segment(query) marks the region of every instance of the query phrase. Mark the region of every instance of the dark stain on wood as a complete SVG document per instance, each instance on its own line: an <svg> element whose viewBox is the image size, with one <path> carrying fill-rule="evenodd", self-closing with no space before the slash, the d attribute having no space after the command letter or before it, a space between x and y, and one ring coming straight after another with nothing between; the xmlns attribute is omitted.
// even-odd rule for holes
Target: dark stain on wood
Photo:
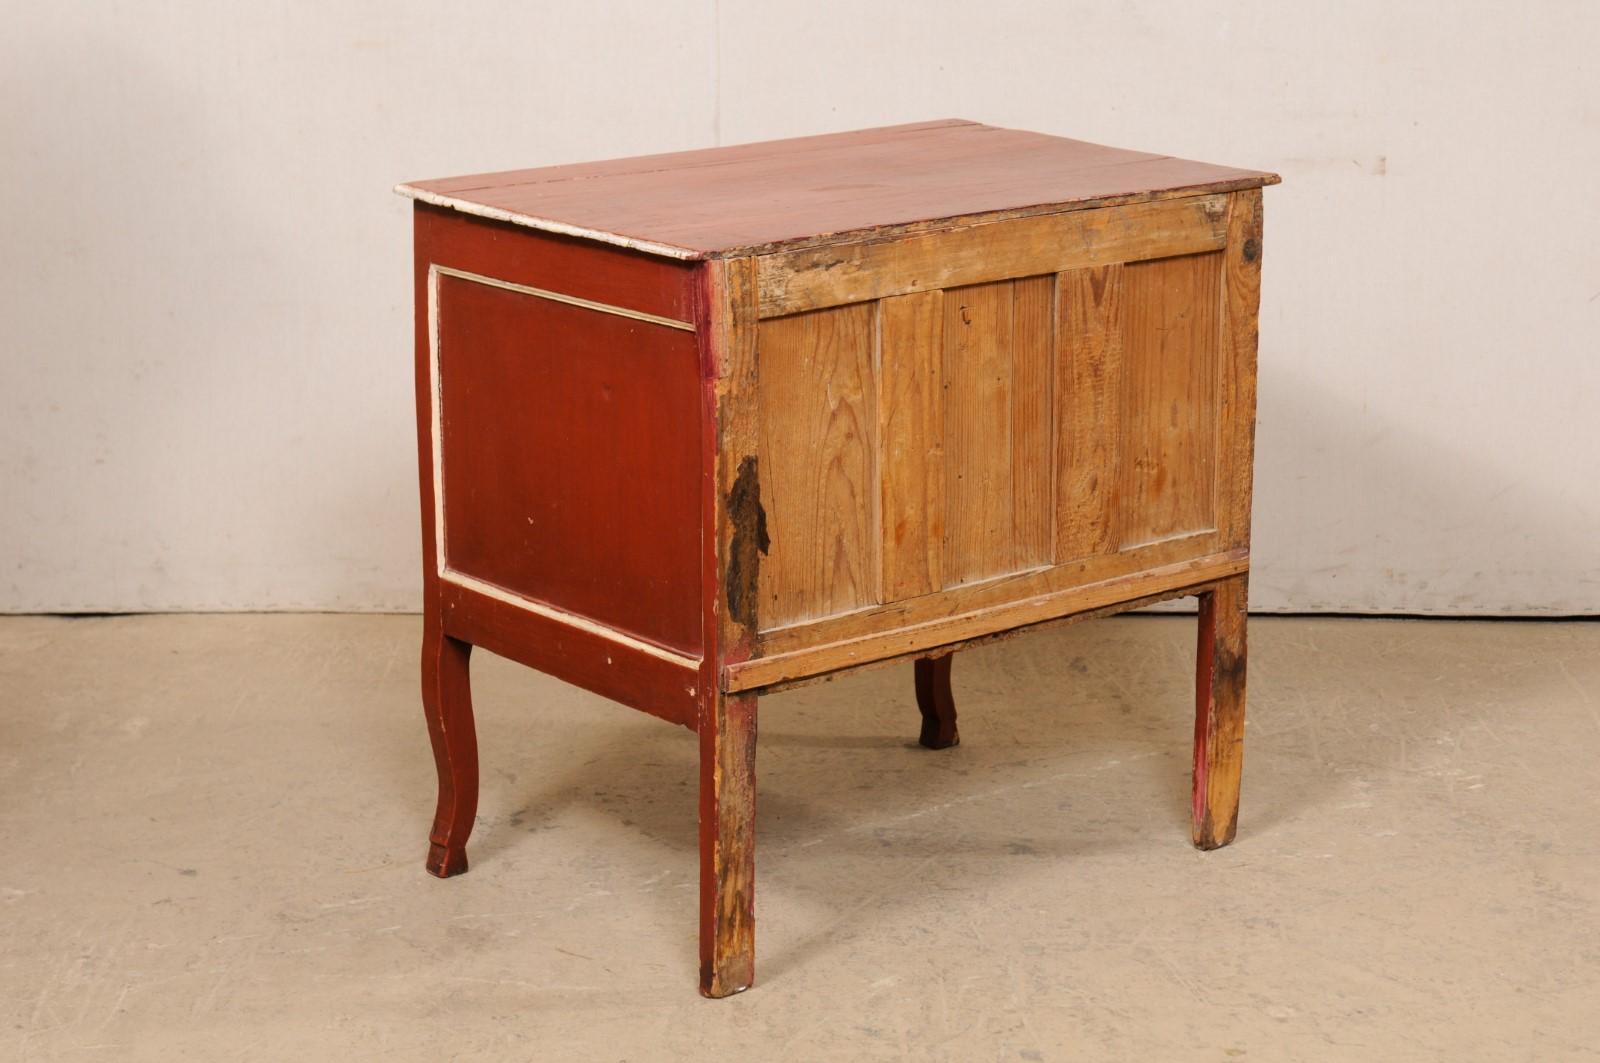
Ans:
<svg viewBox="0 0 1600 1063"><path fill-rule="evenodd" d="M1236 829L1236 819L1230 822L1224 835L1219 836L1209 808L1204 814L1199 830L1197 847L1204 851L1210 851L1226 846L1234 840Z"/></svg>
<svg viewBox="0 0 1600 1063"><path fill-rule="evenodd" d="M1244 243L1242 249L1242 254L1245 261L1253 263L1259 258L1260 252L1260 243L1256 238L1250 237Z"/></svg>
<svg viewBox="0 0 1600 1063"><path fill-rule="evenodd" d="M756 456L746 456L740 463L738 473L726 499L727 508L733 531L725 578L725 590L730 616L739 624L752 632L756 631L760 559L770 548L765 512L760 499L758 464Z"/></svg>
<svg viewBox="0 0 1600 1063"><path fill-rule="evenodd" d="M1246 657L1244 652L1237 652L1219 645L1215 654L1213 669L1213 683L1221 689L1244 690L1246 679Z"/></svg>

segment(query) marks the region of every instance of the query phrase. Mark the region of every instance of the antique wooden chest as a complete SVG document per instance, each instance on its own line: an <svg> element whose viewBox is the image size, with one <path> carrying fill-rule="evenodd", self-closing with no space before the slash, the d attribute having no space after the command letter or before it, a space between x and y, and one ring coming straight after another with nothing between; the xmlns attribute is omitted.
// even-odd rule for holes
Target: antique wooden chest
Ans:
<svg viewBox="0 0 1600 1063"><path fill-rule="evenodd" d="M699 733L702 992L722 997L752 983L756 709L759 694L880 662L913 659L924 746L956 744L949 654L975 641L1192 594L1200 597L1192 836L1203 849L1227 843L1235 830L1243 726L1245 633L1263 187L1275 176L956 120L668 155L402 184L415 203L416 391L425 572L423 698L438 766L439 798L427 868L442 877L462 871L477 800L477 759L466 663L475 644Z"/></svg>

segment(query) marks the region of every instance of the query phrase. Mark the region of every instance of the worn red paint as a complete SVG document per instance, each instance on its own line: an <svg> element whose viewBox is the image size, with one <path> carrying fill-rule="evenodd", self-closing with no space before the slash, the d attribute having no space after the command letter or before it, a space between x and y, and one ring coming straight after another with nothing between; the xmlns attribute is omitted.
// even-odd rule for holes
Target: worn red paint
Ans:
<svg viewBox="0 0 1600 1063"><path fill-rule="evenodd" d="M1192 790L1192 823L1202 825L1207 814L1208 760L1208 732L1213 716L1214 685L1213 681L1216 635L1216 597L1213 591L1199 595L1196 665Z"/></svg>

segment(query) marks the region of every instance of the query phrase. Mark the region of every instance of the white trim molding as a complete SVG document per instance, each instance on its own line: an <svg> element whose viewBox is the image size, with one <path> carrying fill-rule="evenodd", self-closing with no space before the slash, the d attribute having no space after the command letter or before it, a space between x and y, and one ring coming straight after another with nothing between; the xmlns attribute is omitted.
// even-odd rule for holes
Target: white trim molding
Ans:
<svg viewBox="0 0 1600 1063"><path fill-rule="evenodd" d="M690 332L695 332L695 327L692 323L571 295L523 285L451 267L430 264L430 275L443 275L581 308Z"/></svg>

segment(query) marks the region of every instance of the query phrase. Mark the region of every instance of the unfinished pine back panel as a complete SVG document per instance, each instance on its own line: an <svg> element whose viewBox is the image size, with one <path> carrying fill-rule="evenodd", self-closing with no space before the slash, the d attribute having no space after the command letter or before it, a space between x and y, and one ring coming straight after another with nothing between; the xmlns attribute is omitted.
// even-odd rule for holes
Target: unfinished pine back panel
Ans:
<svg viewBox="0 0 1600 1063"><path fill-rule="evenodd" d="M1249 470L1226 461L1246 423L1226 417L1229 400L1253 374L1253 353L1230 341L1226 245L1232 228L1242 246L1259 223L1259 189L1007 221L881 243L852 244L757 257L757 353L760 488L771 544L759 570L758 657L793 652L976 610L1066 592L1107 579L1225 556L1245 543Z"/></svg>

